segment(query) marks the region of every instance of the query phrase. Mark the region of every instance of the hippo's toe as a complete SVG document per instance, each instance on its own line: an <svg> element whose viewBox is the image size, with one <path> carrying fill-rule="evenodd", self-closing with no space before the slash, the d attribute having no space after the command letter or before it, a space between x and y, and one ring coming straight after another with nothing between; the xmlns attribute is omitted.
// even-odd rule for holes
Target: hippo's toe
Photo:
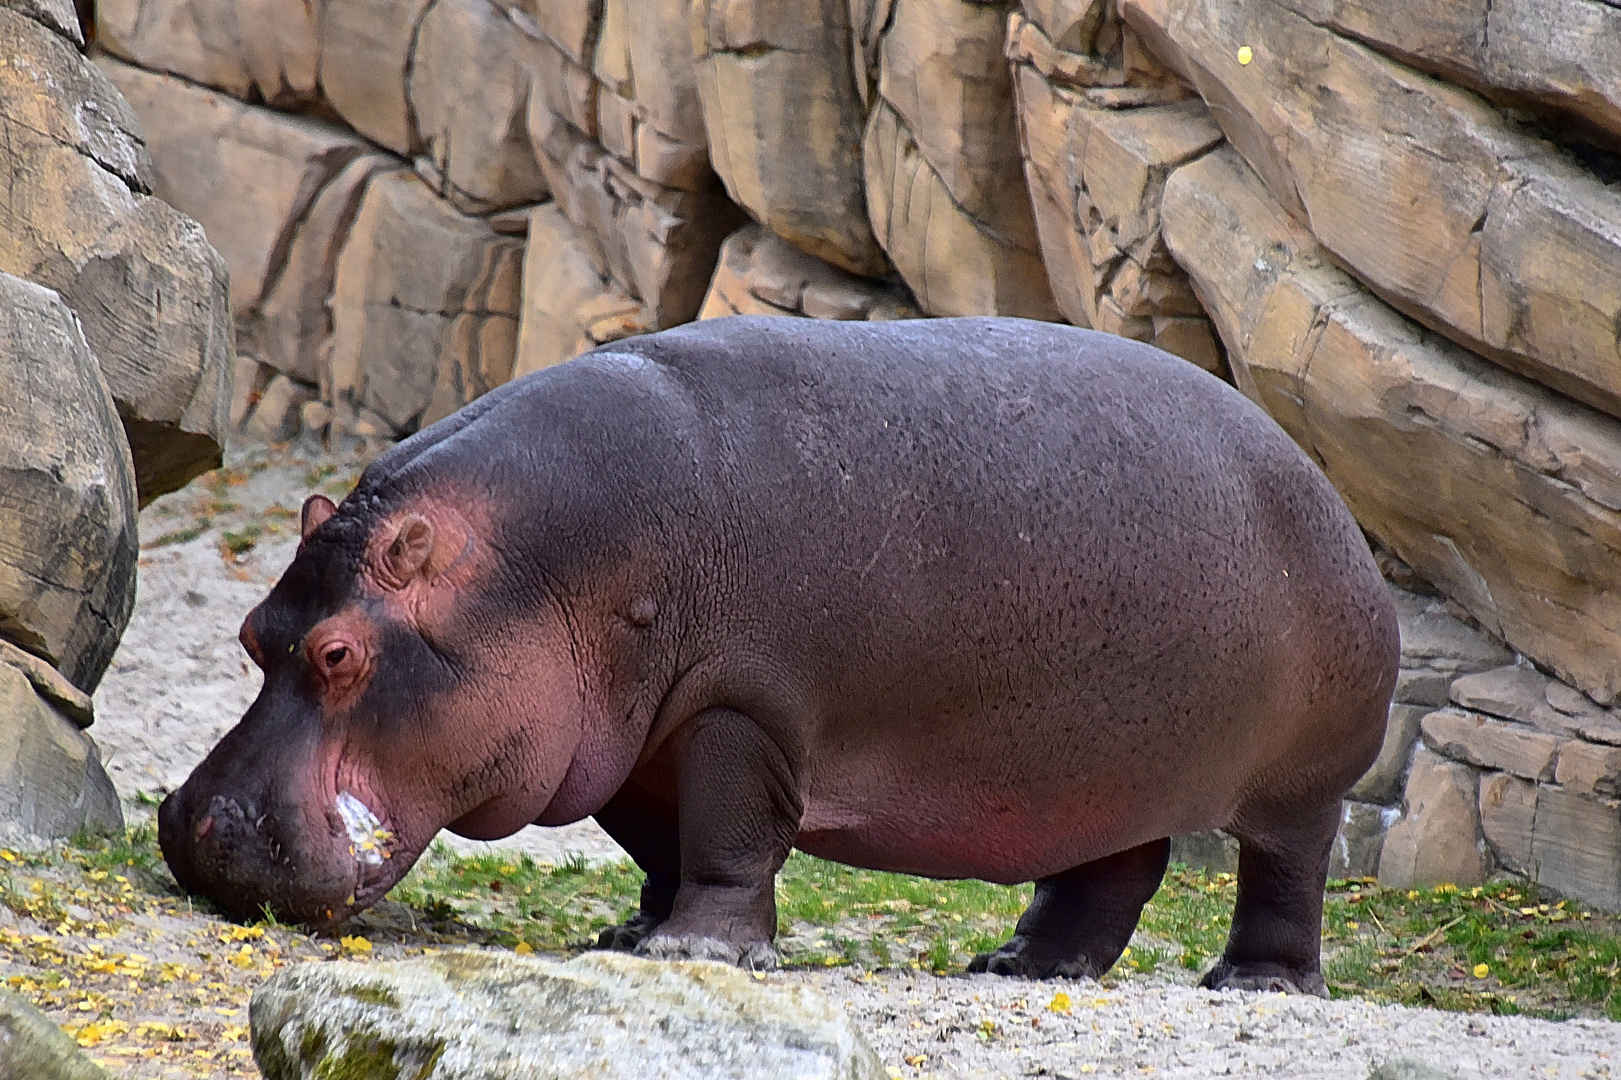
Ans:
<svg viewBox="0 0 1621 1080"><path fill-rule="evenodd" d="M766 941L733 942L711 937L690 934L676 935L654 932L636 947L635 952L639 955L654 959L673 960L709 960L730 964L754 971L773 970L779 966L779 957L773 945Z"/></svg>
<svg viewBox="0 0 1621 1080"><path fill-rule="evenodd" d="M1028 978L1096 978L1099 973L1098 967L1088 959L1056 956L1033 946L1029 939L1017 935L993 952L977 954L970 962L967 969L969 973L981 973Z"/></svg>
<svg viewBox="0 0 1621 1080"><path fill-rule="evenodd" d="M1206 989L1293 993L1328 998L1329 994L1326 982L1320 971L1291 970L1277 963L1244 964L1234 965L1223 958L1201 979L1200 985Z"/></svg>
<svg viewBox="0 0 1621 1080"><path fill-rule="evenodd" d="M632 952L663 922L645 913L638 913L626 922L604 929L598 937L597 949Z"/></svg>

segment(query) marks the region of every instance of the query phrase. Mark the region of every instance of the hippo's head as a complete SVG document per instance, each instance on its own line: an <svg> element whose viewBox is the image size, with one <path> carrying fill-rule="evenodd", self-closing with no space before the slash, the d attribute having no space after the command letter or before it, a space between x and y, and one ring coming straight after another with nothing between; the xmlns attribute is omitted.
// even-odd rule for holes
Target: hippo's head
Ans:
<svg viewBox="0 0 1621 1080"><path fill-rule="evenodd" d="M518 613L501 608L499 538L467 508L426 496L390 500L356 494L340 510L320 495L305 501L299 553L270 594L244 621L239 639L264 676L263 688L244 716L159 810L159 842L178 883L240 917L256 917L267 904L279 917L328 928L382 898L443 826L484 839L507 835L540 816L559 790L581 739L580 679L565 621L548 613L548 599Z"/></svg>

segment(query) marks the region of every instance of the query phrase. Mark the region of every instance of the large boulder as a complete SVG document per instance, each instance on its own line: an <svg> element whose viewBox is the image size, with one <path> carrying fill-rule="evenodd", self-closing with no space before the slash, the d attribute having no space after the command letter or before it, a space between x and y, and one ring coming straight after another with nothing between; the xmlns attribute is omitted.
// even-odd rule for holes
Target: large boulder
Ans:
<svg viewBox="0 0 1621 1080"><path fill-rule="evenodd" d="M121 833L124 825L119 797L89 736L41 695L24 671L0 659L0 842L14 844L67 838L81 832Z"/></svg>
<svg viewBox="0 0 1621 1080"><path fill-rule="evenodd" d="M1178 170L1168 179L1161 213L1169 250L1187 270L1222 336L1237 385L1258 402L1321 464L1365 529L1497 636L1604 704L1621 694L1621 599L1621 422L1484 361L1406 319L1333 264L1233 149L1223 147Z"/></svg>
<svg viewBox="0 0 1621 1080"><path fill-rule="evenodd" d="M278 0L96 0L96 45L112 54L151 70L173 74L246 100L259 99L278 108L302 106L317 100L320 51L318 31L319 5Z"/></svg>
<svg viewBox="0 0 1621 1080"><path fill-rule="evenodd" d="M1278 0L1123 0L1127 19L1200 90L1231 141L1281 205L1308 227L1325 249L1382 297L1415 319L1497 363L1621 417L1621 192L1548 143L1537 140L1479 96L1432 78L1288 9Z"/></svg>
<svg viewBox="0 0 1621 1080"><path fill-rule="evenodd" d="M864 188L861 143L866 112L855 75L849 0L820 0L809 6L790 0L741 4L721 0L701 0L693 5L693 38L697 57L698 82L713 164L731 196L758 221L807 252L857 275L885 273L889 264L869 224Z"/></svg>
<svg viewBox="0 0 1621 1080"><path fill-rule="evenodd" d="M0 272L0 420L0 637L48 661L82 691L92 692L109 662L133 608L138 553L132 464L109 391L75 316L53 291Z"/></svg>
<svg viewBox="0 0 1621 1080"><path fill-rule="evenodd" d="M250 1011L255 1059L268 1080L300 1080L313 1075L364 1079L431 1074L435 1080L603 1080L764 1078L879 1080L886 1070L842 1011L813 988L757 982L739 969L706 962L656 962L613 953L589 953L566 963L458 949L396 963L363 965L343 962L298 965L272 976L253 995Z"/></svg>
<svg viewBox="0 0 1621 1080"><path fill-rule="evenodd" d="M86 1059L73 1041L50 1019L23 999L7 990L0 988L0 1076L33 1080L111 1080L106 1072Z"/></svg>
<svg viewBox="0 0 1621 1080"><path fill-rule="evenodd" d="M0 189L0 270L50 286L78 315L126 427L142 501L175 488L219 462L228 411L234 359L225 266L199 226L150 194L154 174L134 114L101 72L80 54L72 41L38 21L0 5L0 55L12 61L0 66L0 166L12 179Z"/></svg>

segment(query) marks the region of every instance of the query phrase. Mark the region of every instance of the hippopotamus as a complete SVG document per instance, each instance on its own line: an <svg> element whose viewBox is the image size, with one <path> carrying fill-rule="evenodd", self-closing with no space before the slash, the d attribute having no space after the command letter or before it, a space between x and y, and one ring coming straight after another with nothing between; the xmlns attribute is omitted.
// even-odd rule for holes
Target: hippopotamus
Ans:
<svg viewBox="0 0 1621 1080"><path fill-rule="evenodd" d="M264 676L258 699L159 811L161 847L178 882L239 916L263 909L328 930L383 897L442 828L483 840L594 817L646 873L638 912L600 942L653 957L710 958L761 968L775 959L774 878L792 848L861 868L1036 886L1010 941L973 961L972 970L1037 977L1101 975L1118 959L1165 870L1172 835L1220 827L1241 845L1231 937L1204 985L1324 993L1319 957L1322 892L1343 796L1378 754L1398 665L1397 619L1364 537L1325 476L1267 415L1219 378L1145 344L1074 327L993 317L864 324L734 316L620 341L504 385L378 456L340 506L317 493L304 502L297 556L241 627L240 642Z"/></svg>

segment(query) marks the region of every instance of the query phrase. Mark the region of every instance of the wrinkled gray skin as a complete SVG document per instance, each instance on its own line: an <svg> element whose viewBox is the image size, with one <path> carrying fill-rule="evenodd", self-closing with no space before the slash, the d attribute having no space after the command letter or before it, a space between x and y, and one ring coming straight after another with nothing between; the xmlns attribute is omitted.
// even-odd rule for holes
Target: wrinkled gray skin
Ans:
<svg viewBox="0 0 1621 1080"><path fill-rule="evenodd" d="M267 902L292 917L330 926L382 895L442 826L485 838L594 815L648 873L639 916L603 935L603 944L662 957L709 956L755 966L773 961L773 879L791 846L864 868L1038 885L1013 938L974 969L1035 976L1100 974L1117 959L1166 866L1169 835L1220 826L1241 840L1238 899L1229 943L1206 985L1324 992L1318 957L1322 891L1341 798L1378 753L1399 657L1395 616L1361 534L1324 477L1262 411L1217 379L1141 343L1062 326L993 318L862 324L733 317L621 342L505 386L379 458L340 509L312 498L299 557L243 630L267 677L260 700L161 811L162 846L181 883L243 913ZM388 860L354 854L356 820L387 835Z"/></svg>

